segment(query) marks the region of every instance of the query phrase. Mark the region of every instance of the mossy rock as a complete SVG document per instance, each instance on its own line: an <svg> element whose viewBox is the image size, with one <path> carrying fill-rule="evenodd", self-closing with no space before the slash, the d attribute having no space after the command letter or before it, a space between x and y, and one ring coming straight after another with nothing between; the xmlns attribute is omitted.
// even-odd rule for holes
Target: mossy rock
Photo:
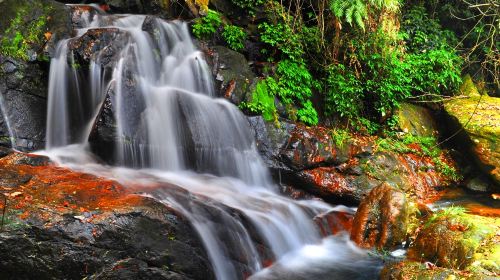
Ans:
<svg viewBox="0 0 500 280"><path fill-rule="evenodd" d="M68 37L71 31L71 25L69 9L63 4L55 1L47 0L38 1L30 0L6 0L0 2L0 9L2 12L2 17L0 20L0 55L13 58L27 61L42 60L48 60L47 54L51 52L56 42L65 37Z"/></svg>
<svg viewBox="0 0 500 280"><path fill-rule="evenodd" d="M446 112L451 116L454 117L465 131L470 139L473 143L473 150L480 163L480 167L496 181L500 186L500 143L499 139L500 135L500 98L490 97L486 95L478 95L467 98L452 100L444 104Z"/></svg>
<svg viewBox="0 0 500 280"><path fill-rule="evenodd" d="M403 103L397 112L399 129L407 133L417 136L422 136L426 137L435 136L437 133L437 127L435 122L431 114L430 110L421 106L415 105L408 103Z"/></svg>
<svg viewBox="0 0 500 280"><path fill-rule="evenodd" d="M421 228L416 238L409 251L409 258L421 261L428 261L433 263L440 267L463 270L484 270L489 271L493 274L500 273L499 268L500 264L498 238L497 234L500 228L500 219L488 217L484 217L466 214L464 208L454 207L450 207L434 214Z"/></svg>
<svg viewBox="0 0 500 280"><path fill-rule="evenodd" d="M455 271L455 270L437 267L428 267L423 263L411 261L403 261L405 262L394 263L390 263L383 268L380 275L380 280L447 280L470 279L482 280L493 279L497 279L493 276L492 276L478 272L467 272Z"/></svg>

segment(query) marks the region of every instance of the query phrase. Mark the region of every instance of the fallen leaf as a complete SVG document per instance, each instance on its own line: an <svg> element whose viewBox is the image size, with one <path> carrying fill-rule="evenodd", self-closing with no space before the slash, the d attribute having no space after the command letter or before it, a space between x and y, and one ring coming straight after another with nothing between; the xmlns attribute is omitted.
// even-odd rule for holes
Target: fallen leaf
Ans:
<svg viewBox="0 0 500 280"><path fill-rule="evenodd" d="M18 197L22 195L24 193L20 192L14 192L9 195L12 197Z"/></svg>

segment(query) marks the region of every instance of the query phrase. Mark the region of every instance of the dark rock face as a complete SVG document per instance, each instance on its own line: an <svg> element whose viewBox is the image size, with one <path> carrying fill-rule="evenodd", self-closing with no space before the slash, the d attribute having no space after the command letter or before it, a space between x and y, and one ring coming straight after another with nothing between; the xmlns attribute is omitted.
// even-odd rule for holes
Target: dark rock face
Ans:
<svg viewBox="0 0 500 280"><path fill-rule="evenodd" d="M391 248L401 243L405 240L407 231L410 214L410 207L404 193L386 184L383 184L372 189L366 198L361 203L354 218L351 234L351 239L362 247L369 248L373 247L382 248Z"/></svg>
<svg viewBox="0 0 500 280"><path fill-rule="evenodd" d="M228 99L237 105L249 99L257 80L256 76L252 71L245 57L239 53L222 46L216 46L207 51L209 61L212 67L212 71L215 77L216 83L216 90L219 96L224 97Z"/></svg>
<svg viewBox="0 0 500 280"><path fill-rule="evenodd" d="M0 279L7 279L117 279L179 279L214 279L210 263L204 251L201 241L187 219L173 209L153 199L139 196L115 182L49 165L46 158L18 153L13 153L2 147L3 156L0 160L0 189L8 199L5 221L0 232ZM176 190L176 186L163 186L167 189Z"/></svg>
<svg viewBox="0 0 500 280"><path fill-rule="evenodd" d="M189 19L195 16L187 3L189 1L174 1L152 0L105 0L100 2L105 6L109 13L127 13L142 14L155 15L165 19L176 19L178 18Z"/></svg>
<svg viewBox="0 0 500 280"><path fill-rule="evenodd" d="M211 279L210 265L206 259L201 245L197 239L191 237L196 235L185 220L162 209L153 203L146 210L160 212L156 215L145 214L149 211L128 211L110 216L98 223L90 224L81 221L71 216L64 216L62 220L47 228L34 219L22 229L2 233L0 240L0 266L3 279L79 279L91 275L91 279L120 279L125 276L148 275L157 279ZM151 279L149 278L133 278L137 279Z"/></svg>
<svg viewBox="0 0 500 280"><path fill-rule="evenodd" d="M31 150L43 148L45 135L46 102L48 85L48 74L49 64L47 58L53 54L56 42L62 38L69 37L71 26L68 10L64 5L57 2L48 0L38 1L25 0L21 1L7 0L0 2L0 9L3 15L0 21L0 42L11 42L14 30L26 38L30 38L30 42L23 42L19 49L7 51L3 43L0 55L0 92L6 109L4 114L8 117L17 148L23 150ZM0 114L0 144L11 145L5 119ZM30 24L40 19L45 20L42 30L30 30ZM19 18L20 24L15 24L15 16Z"/></svg>

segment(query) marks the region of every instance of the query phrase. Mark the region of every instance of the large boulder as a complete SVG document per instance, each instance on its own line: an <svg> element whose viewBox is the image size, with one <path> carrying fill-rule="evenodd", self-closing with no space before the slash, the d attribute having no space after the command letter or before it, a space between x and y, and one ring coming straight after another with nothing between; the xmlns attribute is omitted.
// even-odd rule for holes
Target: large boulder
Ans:
<svg viewBox="0 0 500 280"><path fill-rule="evenodd" d="M500 271L500 260L498 257L500 250L500 246L498 240L498 234L500 227L498 218L490 218L466 214L464 209L456 207L451 207L446 209L438 211L427 220L421 227L415 240L411 246L408 255L411 259L422 261L427 261L441 267L461 270L468 269L472 267L479 268L498 274Z"/></svg>
<svg viewBox="0 0 500 280"><path fill-rule="evenodd" d="M157 200L140 196L116 182L85 174L75 172L54 166L43 157L5 151L0 160L0 187L8 200L5 217L0 235L0 279L125 279L214 279L210 263L197 233L188 220L182 214ZM160 186L192 201L193 205L205 207L203 203L185 191L179 191L177 186ZM0 203L3 209L3 198Z"/></svg>
<svg viewBox="0 0 500 280"><path fill-rule="evenodd" d="M47 0L40 1L26 0L21 1L7 0L0 2L0 9L2 13L0 20L0 91L3 110L0 116L0 144L9 145L12 141L19 150L30 150L43 148L45 135L46 102L48 85L48 75L49 65L48 58L54 53L56 42L62 38L69 37L71 32L71 24L70 17L67 7L55 1ZM7 122L10 127L10 132L7 126Z"/></svg>
<svg viewBox="0 0 500 280"><path fill-rule="evenodd" d="M383 184L372 189L366 198L360 204L354 218L351 233L351 239L360 246L366 248L376 247L380 249L385 248L390 249L402 243L406 239L408 226L412 212L412 208L410 203L403 192L392 187L386 184Z"/></svg>
<svg viewBox="0 0 500 280"><path fill-rule="evenodd" d="M461 149L470 153L472 159L475 159L477 166L494 181L498 189L500 185L500 143L499 139L500 133L500 98L492 97L485 95L472 95L468 97L445 102L444 107L452 122L450 134L455 134L456 141ZM458 134L456 132L463 132Z"/></svg>

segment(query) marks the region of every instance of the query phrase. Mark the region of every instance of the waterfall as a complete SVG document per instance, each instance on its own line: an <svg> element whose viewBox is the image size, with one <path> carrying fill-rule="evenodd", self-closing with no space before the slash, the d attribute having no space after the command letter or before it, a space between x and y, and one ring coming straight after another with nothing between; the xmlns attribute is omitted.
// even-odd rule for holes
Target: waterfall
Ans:
<svg viewBox="0 0 500 280"><path fill-rule="evenodd" d="M266 261L276 261L301 253L305 245L324 249L322 236L312 219L317 215L337 208L318 201L294 201L279 195L271 181L269 173L259 157L248 122L238 109L226 100L215 97L212 77L203 55L194 45L186 23L178 21L167 22L146 16L132 15L107 15L98 13L83 21L85 25L76 32L77 36L59 43L56 55L51 61L47 134L47 152L55 161L75 169L113 178L125 185L139 182L157 187L144 188L143 194L154 198L177 210L188 218L198 233L210 258L217 279L241 279L263 271ZM83 150L106 98L112 102L118 142L115 161L122 167L109 167L98 164ZM115 32L114 46L93 53L83 75L73 46L87 33L97 29ZM350 242L343 240L344 254L355 252L359 258L369 262L365 252L346 245ZM379 264L370 263L376 272ZM351 276L356 274L356 270L349 269ZM258 277L267 278L265 273Z"/></svg>
<svg viewBox="0 0 500 280"><path fill-rule="evenodd" d="M9 113L7 110L7 106L6 106L3 94L0 91L0 111L6 127L7 127L9 139L10 141L11 147L15 149L17 147L16 142L16 137L15 132L12 128L12 126L10 120Z"/></svg>

